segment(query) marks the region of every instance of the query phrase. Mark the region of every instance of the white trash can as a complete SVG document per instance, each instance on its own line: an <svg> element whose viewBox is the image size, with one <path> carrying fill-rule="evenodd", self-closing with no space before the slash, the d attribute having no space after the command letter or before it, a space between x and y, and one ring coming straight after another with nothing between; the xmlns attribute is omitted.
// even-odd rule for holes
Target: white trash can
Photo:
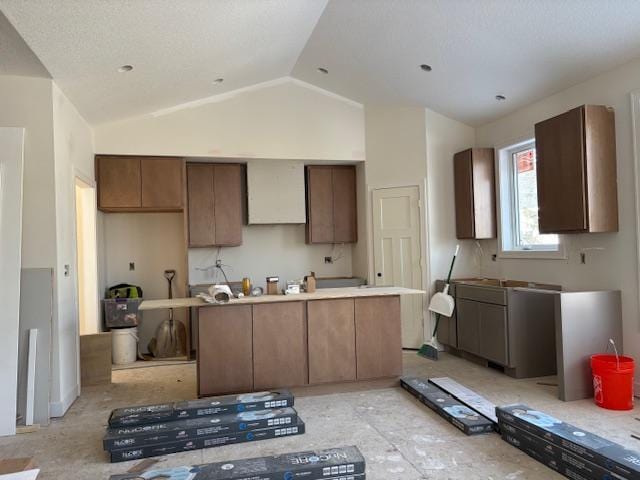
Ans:
<svg viewBox="0 0 640 480"><path fill-rule="evenodd" d="M119 328L111 330L112 336L112 360L114 365L123 365L135 362L137 358L137 344L138 342L137 327L130 328Z"/></svg>

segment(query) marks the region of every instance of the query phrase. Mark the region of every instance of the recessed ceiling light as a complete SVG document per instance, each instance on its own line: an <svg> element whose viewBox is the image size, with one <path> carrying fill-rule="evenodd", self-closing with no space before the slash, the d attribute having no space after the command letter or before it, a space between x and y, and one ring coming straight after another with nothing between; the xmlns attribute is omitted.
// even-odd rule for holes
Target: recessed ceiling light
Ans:
<svg viewBox="0 0 640 480"><path fill-rule="evenodd" d="M503 94L499 94L495 96L495 99L499 101L503 101L506 100L506 96L502 95Z"/></svg>
<svg viewBox="0 0 640 480"><path fill-rule="evenodd" d="M432 71L432 67L430 65L426 64L421 64L420 67L423 71L428 72Z"/></svg>
<svg viewBox="0 0 640 480"><path fill-rule="evenodd" d="M129 72L133 70L133 66L131 65L122 65L116 70L120 73L124 73Z"/></svg>
<svg viewBox="0 0 640 480"><path fill-rule="evenodd" d="M327 74L329 73L328 69L327 69L323 67L318 67L317 71L323 74Z"/></svg>
<svg viewBox="0 0 640 480"><path fill-rule="evenodd" d="M222 78L217 78L214 80L214 84L220 84L225 80Z"/></svg>

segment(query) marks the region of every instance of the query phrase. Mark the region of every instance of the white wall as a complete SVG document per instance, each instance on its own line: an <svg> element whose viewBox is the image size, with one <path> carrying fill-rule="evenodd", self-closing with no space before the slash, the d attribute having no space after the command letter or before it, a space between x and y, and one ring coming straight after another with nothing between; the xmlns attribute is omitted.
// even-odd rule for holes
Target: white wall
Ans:
<svg viewBox="0 0 640 480"><path fill-rule="evenodd" d="M364 160L364 146L363 109L352 102L347 102L292 81L288 81L259 89L246 91L235 96L222 95L216 102L201 104L155 117L149 116L100 125L95 128L96 149L97 153L126 154L148 154L207 157L337 160Z"/></svg>
<svg viewBox="0 0 640 480"><path fill-rule="evenodd" d="M483 275L563 284L566 289L622 289L624 351L640 359L640 325L638 303L638 295L636 237L636 222L632 132L629 92L640 88L640 61L636 61L546 98L497 121L477 129L477 146L482 147L498 146L533 137L535 123L583 104L602 104L612 106L615 110L617 159L618 169L619 233L566 235L568 260L499 259L495 262L490 261L490 254L495 253L497 246L495 241L482 242L486 253L482 268ZM586 251L587 263L582 265L579 258L581 249L600 247L605 250ZM603 350L607 339L603 339Z"/></svg>
<svg viewBox="0 0 640 480"><path fill-rule="evenodd" d="M24 191L22 251L22 268L54 268L56 255L54 183L53 123L52 112L52 91L50 79L12 76L0 76L0 127L25 127Z"/></svg>
<svg viewBox="0 0 640 480"><path fill-rule="evenodd" d="M371 191L379 188L416 185L421 189L421 195L425 195L426 176L427 172L426 157L425 112L423 108L403 107L365 106L365 134L366 140L365 185L359 184L359 199L366 198L366 211L362 211L362 201L359 210L359 238L366 239L366 243L360 241L356 247L354 270L360 272L368 272L368 278L373 284L373 261L371 203ZM423 231L422 257L425 261L426 249ZM423 207L422 227L426 227L426 211ZM423 282L427 282L427 271L423 268ZM365 258L368 264L364 265Z"/></svg>
<svg viewBox="0 0 640 480"><path fill-rule="evenodd" d="M220 258L225 266L225 271L230 281L238 281L245 277L249 277L254 285L266 288L265 280L267 276L280 276L280 287L283 288L286 280L297 280L314 271L318 277L352 276L352 262L351 245L309 245L305 245L305 225L254 225L243 227L243 246L222 248L219 254L217 249L189 249L190 280L192 284L209 283L223 280L221 274L213 269L202 271L201 269L215 265L216 258ZM341 257L332 264L324 264L324 256Z"/></svg>
<svg viewBox="0 0 640 480"><path fill-rule="evenodd" d="M224 95L216 101L180 109L155 117L149 116L96 126L95 131L96 151L100 153L158 155L242 159L293 159L317 162L364 160L364 111L359 105L289 80L232 96ZM323 257L331 254L332 246L309 246L304 243L304 225L254 225L243 228L243 246L222 249L222 261L232 266L229 277L237 279L247 276L260 286L267 275L279 275L282 280L297 278L313 270L320 276L351 275L351 245L344 246L342 260L330 265L323 264ZM128 257L144 253L148 261L162 266L166 259L178 259L183 250L183 241L167 241L160 235L143 235L144 230L152 228L154 232L167 231L182 235L182 225L168 213L150 217L140 214L123 215L103 214L100 243L104 253L101 263L105 285L127 280L142 285L146 296L157 295L163 299L167 290L156 283L163 273L141 268L134 276L128 273ZM198 270L214 263L216 249L191 249L189 255L189 282L193 284L213 281L212 273ZM138 250L138 244L143 241L147 250L158 253L157 258ZM142 331L144 346L151 331ZM145 324L160 321L159 317L148 323L149 315L145 314ZM178 264L170 268L181 269Z"/></svg>
<svg viewBox="0 0 640 480"><path fill-rule="evenodd" d="M57 314L54 323L52 345L52 385L51 410L52 416L62 416L79 394L78 347L78 336L79 332L77 302L75 195L75 178L78 174L90 182L94 181L94 161L93 138L91 128L57 86L52 83L53 129L55 168L56 243L57 259L54 272L56 283ZM65 275L65 265L69 265L69 274Z"/></svg>
<svg viewBox="0 0 640 480"><path fill-rule="evenodd" d="M105 286L111 286L121 283L128 283L141 286L145 299L162 299L168 296L168 284L164 276L164 270L172 269L176 270L173 293L175 297L186 297L185 286L186 273L184 252L185 248L183 229L183 213L114 213L102 215L103 224L101 238ZM146 352L149 341L155 334L156 329L160 322L168 318L168 312L164 310L144 312L142 322L139 329L141 351ZM186 318L186 310L179 309L174 312L174 318L184 322ZM135 262L135 271L129 271L129 262ZM104 297L104 290L99 291Z"/></svg>
<svg viewBox="0 0 640 480"><path fill-rule="evenodd" d="M461 246L453 274L454 277L465 277L477 275L480 268L475 242L456 240L453 165L453 157L455 153L474 146L475 142L475 130L471 127L427 109L426 110L426 133L428 193L428 235L431 281L446 278L456 243Z"/></svg>

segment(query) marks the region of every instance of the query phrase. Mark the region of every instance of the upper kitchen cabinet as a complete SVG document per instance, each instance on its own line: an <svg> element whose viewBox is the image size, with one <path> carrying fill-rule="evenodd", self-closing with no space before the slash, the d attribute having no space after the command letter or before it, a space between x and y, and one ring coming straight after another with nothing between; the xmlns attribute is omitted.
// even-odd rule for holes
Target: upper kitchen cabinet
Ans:
<svg viewBox="0 0 640 480"><path fill-rule="evenodd" d="M584 105L535 125L537 165L537 185L539 212L539 229L541 233L602 232L618 231L617 181L614 113L612 109L604 106Z"/></svg>
<svg viewBox="0 0 640 480"><path fill-rule="evenodd" d="M181 158L167 157L148 157L96 155L96 172L98 195L98 209L109 212L170 212L183 210L183 192L184 184L183 175L184 163Z"/></svg>
<svg viewBox="0 0 640 480"><path fill-rule="evenodd" d="M456 235L458 239L488 239L497 237L494 156L494 148L473 148L454 154L454 176L456 223Z"/></svg>
<svg viewBox="0 0 640 480"><path fill-rule="evenodd" d="M242 244L242 218L243 204L242 199L243 169L241 164L209 164L196 163L187 165L187 209L188 241L189 247L236 246Z"/></svg>
<svg viewBox="0 0 640 480"><path fill-rule="evenodd" d="M356 173L354 166L308 166L306 170L307 176L307 243L352 243L357 241Z"/></svg>

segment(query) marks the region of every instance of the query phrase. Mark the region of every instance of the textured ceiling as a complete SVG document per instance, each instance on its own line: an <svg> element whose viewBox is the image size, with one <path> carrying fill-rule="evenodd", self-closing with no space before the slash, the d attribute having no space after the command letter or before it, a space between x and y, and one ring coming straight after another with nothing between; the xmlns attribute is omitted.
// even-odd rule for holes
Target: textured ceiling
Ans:
<svg viewBox="0 0 640 480"><path fill-rule="evenodd" d="M472 125L488 122L525 105L606 71L640 56L640 0L332 0L323 13L293 72L294 76L363 103L425 105L443 114ZM322 63L331 74L319 77L315 68ZM421 72L419 65L425 63L434 67L430 73ZM496 102L495 94L504 94L508 101Z"/></svg>
<svg viewBox="0 0 640 480"><path fill-rule="evenodd" d="M469 124L477 126L640 56L640 0L289 0L0 0L0 8L82 114L94 124L162 109L289 75L362 103L425 106ZM121 75L116 69L122 64L134 64L134 71ZM418 68L421 63L431 64L434 71L426 73ZM495 94L506 94L507 101L496 102ZM328 76L317 72L319 66L329 69ZM225 79L221 85L212 83L218 76ZM7 35L0 17L0 35Z"/></svg>
<svg viewBox="0 0 640 480"><path fill-rule="evenodd" d="M7 19L0 11L0 75L7 75L30 76L50 78L50 76L47 70Z"/></svg>
<svg viewBox="0 0 640 480"><path fill-rule="evenodd" d="M0 0L0 8L47 68L60 87L91 124L145 113L283 76L289 75L326 5L325 0ZM125 64L133 64L134 70L125 74L118 73L116 68ZM224 77L224 83L217 85L212 82L219 77Z"/></svg>

